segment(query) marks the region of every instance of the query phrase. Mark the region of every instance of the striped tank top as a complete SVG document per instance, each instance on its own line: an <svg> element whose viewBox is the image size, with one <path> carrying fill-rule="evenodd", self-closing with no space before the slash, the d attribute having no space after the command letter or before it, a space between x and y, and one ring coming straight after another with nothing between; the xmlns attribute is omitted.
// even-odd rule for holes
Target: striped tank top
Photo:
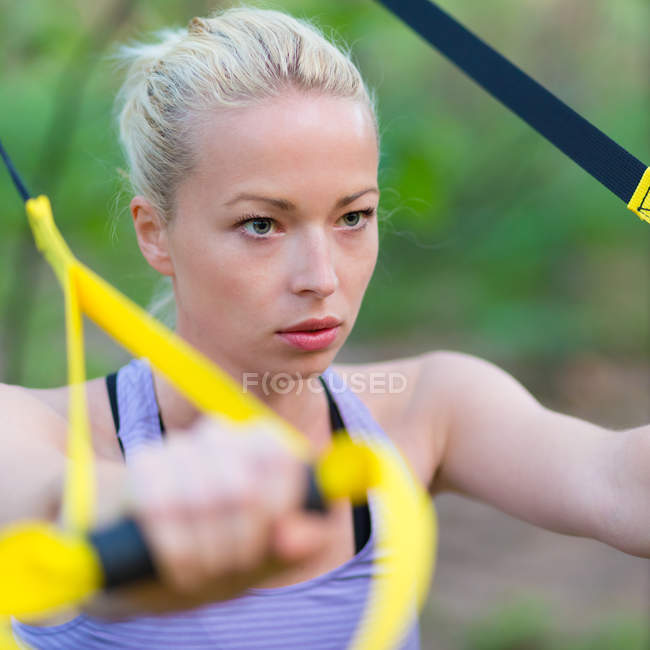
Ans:
<svg viewBox="0 0 650 650"><path fill-rule="evenodd" d="M376 512L377 505L369 497L371 527L369 537L361 549L347 562L323 574L299 583L275 588L250 588L235 599L208 604L187 611L138 617L120 621L107 621L84 614L56 626L31 626L14 619L11 625L18 641L38 650L88 650L114 648L138 650L193 649L238 650L344 650L350 643L365 608L369 585L376 569L373 562ZM120 424L118 434L126 460L144 446L162 444L163 435L150 367L145 360L135 359L118 371L116 384L117 406ZM392 444L364 405L336 372L329 368L322 375L323 384L336 406L346 428L353 438L372 443ZM415 618L398 646L399 650L417 650L420 646L418 622Z"/></svg>

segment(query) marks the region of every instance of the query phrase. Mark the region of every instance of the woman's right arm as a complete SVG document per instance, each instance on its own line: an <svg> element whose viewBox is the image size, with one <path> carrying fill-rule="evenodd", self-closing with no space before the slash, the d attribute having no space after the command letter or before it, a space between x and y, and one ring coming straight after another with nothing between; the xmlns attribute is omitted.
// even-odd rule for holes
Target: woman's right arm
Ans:
<svg viewBox="0 0 650 650"><path fill-rule="evenodd" d="M55 522L59 519L63 493L64 475L66 468L67 420L51 406L34 396L33 391L15 385L0 384L0 529L17 520L36 519ZM123 486L126 482L127 470L123 463L95 456L95 474L97 482L97 517L99 523L108 522L123 514L124 494Z"/></svg>
<svg viewBox="0 0 650 650"><path fill-rule="evenodd" d="M0 529L9 523L20 519L35 518L54 521L58 515L65 467L65 445L67 425L64 419L49 407L36 399L24 388L0 384L0 504Z"/></svg>

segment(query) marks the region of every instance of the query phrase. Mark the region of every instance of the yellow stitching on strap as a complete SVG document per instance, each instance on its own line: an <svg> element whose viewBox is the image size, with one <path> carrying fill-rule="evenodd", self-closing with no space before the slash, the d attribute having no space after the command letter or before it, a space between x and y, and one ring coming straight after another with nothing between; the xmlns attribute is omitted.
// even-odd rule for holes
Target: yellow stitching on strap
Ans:
<svg viewBox="0 0 650 650"><path fill-rule="evenodd" d="M627 207L643 220L650 223L650 166L642 177L640 182L628 204Z"/></svg>

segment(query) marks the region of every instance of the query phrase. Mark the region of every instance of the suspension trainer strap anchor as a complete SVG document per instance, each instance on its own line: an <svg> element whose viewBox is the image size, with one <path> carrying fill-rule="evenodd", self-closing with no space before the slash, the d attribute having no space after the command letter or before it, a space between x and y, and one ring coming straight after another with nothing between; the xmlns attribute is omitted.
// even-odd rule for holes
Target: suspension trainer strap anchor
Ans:
<svg viewBox="0 0 650 650"><path fill-rule="evenodd" d="M617 196L640 218L650 223L650 168L631 154L515 65L471 32L430 0L376 0L391 11L489 93L531 126Z"/></svg>

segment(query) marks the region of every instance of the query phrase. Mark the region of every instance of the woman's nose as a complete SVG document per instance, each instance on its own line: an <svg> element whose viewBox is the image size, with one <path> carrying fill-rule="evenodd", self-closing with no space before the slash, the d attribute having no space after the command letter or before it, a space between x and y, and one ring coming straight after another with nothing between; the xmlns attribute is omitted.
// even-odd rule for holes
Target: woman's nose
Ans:
<svg viewBox="0 0 650 650"><path fill-rule="evenodd" d="M312 293L322 298L329 296L335 292L339 284L332 253L331 244L326 234L319 229L308 232L296 242L291 254L291 291L297 294L308 292Z"/></svg>

